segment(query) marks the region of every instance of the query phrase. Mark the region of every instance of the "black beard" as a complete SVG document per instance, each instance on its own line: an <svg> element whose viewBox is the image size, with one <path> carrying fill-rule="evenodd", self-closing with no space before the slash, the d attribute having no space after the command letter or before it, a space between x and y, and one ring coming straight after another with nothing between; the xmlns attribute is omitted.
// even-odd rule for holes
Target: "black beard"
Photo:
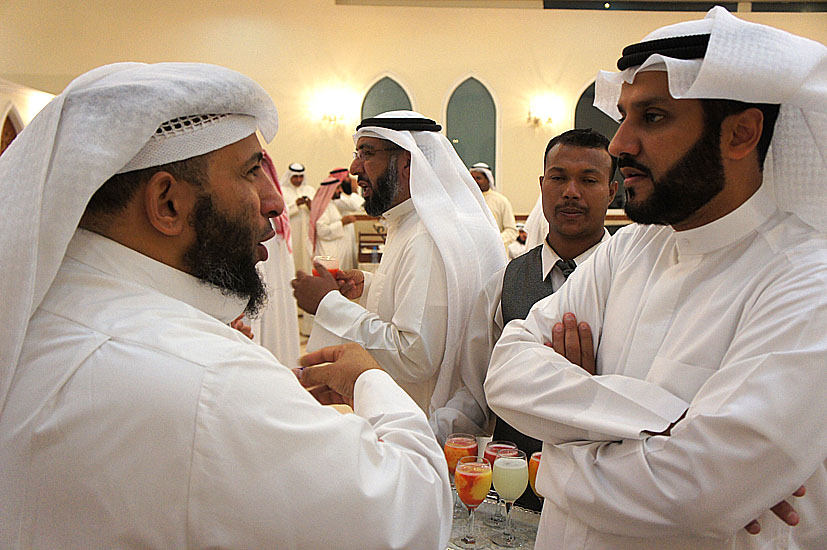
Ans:
<svg viewBox="0 0 827 550"><path fill-rule="evenodd" d="M516 240L521 244L525 244L527 238L519 236Z"/></svg>
<svg viewBox="0 0 827 550"><path fill-rule="evenodd" d="M228 217L214 208L211 198L208 194L202 194L197 200L189 222L195 231L195 241L185 252L183 260L190 273L197 278L221 290L224 295L237 297L249 300L244 311L251 317L256 315L267 302L266 288L262 279L256 268L255 250L253 244L256 240L257 230L241 220Z"/></svg>
<svg viewBox="0 0 827 550"><path fill-rule="evenodd" d="M379 217L391 207L397 195L398 183L398 171L396 165L397 155L391 155L388 167L384 173L377 178L376 187L372 189L371 196L365 199L364 207L367 214L374 217Z"/></svg>
<svg viewBox="0 0 827 550"><path fill-rule="evenodd" d="M649 169L627 156L621 156L618 160L618 167L633 167L646 173L653 183L651 196L643 202L633 203L634 191L626 189L627 200L624 209L628 217L635 222L645 224L674 225L684 221L719 194L724 187L725 181L724 171L720 151L720 128L705 128L704 132L688 152L660 179L655 181Z"/></svg>

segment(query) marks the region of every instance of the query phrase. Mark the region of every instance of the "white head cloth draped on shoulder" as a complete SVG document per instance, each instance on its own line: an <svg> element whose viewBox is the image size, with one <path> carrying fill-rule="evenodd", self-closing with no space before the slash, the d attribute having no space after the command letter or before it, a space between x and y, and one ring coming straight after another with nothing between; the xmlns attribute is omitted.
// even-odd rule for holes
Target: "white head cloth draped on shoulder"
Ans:
<svg viewBox="0 0 827 550"><path fill-rule="evenodd" d="M478 186L446 137L438 131L440 127L433 121L411 111L391 111L363 121L354 137L354 142L365 136L389 140L411 153L410 190L414 207L440 252L446 269L448 296L448 331L445 353L430 407L431 411L446 404L455 385L454 374L459 347L471 308L487 278L506 264L505 251L495 222ZM404 119L409 120L408 127L421 125L423 131L397 130L383 126L391 126L394 119L401 120L399 126L406 126Z"/></svg>
<svg viewBox="0 0 827 550"><path fill-rule="evenodd" d="M247 77L229 69L205 64L164 63L159 64L119 63L95 69L75 79L36 116L0 158L0 192L4 198L0 220L0 291L4 307L0 309L0 399L0 415L13 377L29 320L50 287L89 199L104 182L128 165L140 153L152 158L157 153L143 149L162 123L188 115L224 114L254 116L254 125L246 125L250 135L257 127L267 142L273 138L277 129L277 113L270 97L260 86ZM240 139L226 126L210 138L213 148L223 139L225 145Z"/></svg>
<svg viewBox="0 0 827 550"><path fill-rule="evenodd" d="M806 222L822 231L827 231L827 82L827 46L771 27L743 21L719 6L710 10L704 19L671 25L650 33L640 45L657 40L708 34L708 45L693 58L683 59L669 56L667 52L638 57L619 73L601 71L596 79L595 105L617 121L621 115L616 108L622 85L633 81L637 72L647 70L667 70L670 94L676 99L728 99L751 103L781 104L780 111L765 164L763 185L769 185L781 210L795 213Z"/></svg>

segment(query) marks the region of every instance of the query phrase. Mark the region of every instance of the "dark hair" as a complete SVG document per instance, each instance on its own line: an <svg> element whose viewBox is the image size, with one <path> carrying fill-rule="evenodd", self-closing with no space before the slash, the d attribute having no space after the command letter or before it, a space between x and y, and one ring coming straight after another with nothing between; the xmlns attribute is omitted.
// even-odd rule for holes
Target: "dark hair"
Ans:
<svg viewBox="0 0 827 550"><path fill-rule="evenodd" d="M159 172L167 172L177 179L188 182L199 187L204 187L207 182L207 166L206 153L195 157L158 166L117 174L108 179L93 195L87 205L82 220L82 225L87 226L101 223L106 224L106 219L123 211L133 198L140 186L146 182L155 174Z"/></svg>
<svg viewBox="0 0 827 550"><path fill-rule="evenodd" d="M762 132L756 148L758 154L759 168L763 172L763 166L774 131L774 127L780 108L780 104L769 104L747 103L735 100L719 99L701 99L704 116L704 122L707 128L720 130L723 120L729 116L740 113L750 108L757 108L763 113L763 121Z"/></svg>
<svg viewBox="0 0 827 550"><path fill-rule="evenodd" d="M575 129L569 130L552 138L547 145L545 150L543 163L545 169L545 164L548 153L554 146L558 144L571 146L592 148L605 150L611 159L611 170L609 176L610 184L617 167L617 159L607 152L610 140L603 135L591 128L585 129Z"/></svg>

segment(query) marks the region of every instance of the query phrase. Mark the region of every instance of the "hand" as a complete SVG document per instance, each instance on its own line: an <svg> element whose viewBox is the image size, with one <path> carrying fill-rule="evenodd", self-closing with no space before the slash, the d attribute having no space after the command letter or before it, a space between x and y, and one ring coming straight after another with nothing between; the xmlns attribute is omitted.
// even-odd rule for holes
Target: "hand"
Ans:
<svg viewBox="0 0 827 550"><path fill-rule="evenodd" d="M356 216L352 215L346 215L342 217L342 224L345 225L351 224L355 222L356 220Z"/></svg>
<svg viewBox="0 0 827 550"><path fill-rule="evenodd" d="M303 196L298 199L297 200L297 205L306 205L309 210L312 206L312 202L310 198L306 196Z"/></svg>
<svg viewBox="0 0 827 550"><path fill-rule="evenodd" d="M244 324L242 320L244 315L245 314L240 314L237 318L230 322L230 327L240 332L252 340L254 337L251 326Z"/></svg>
<svg viewBox="0 0 827 550"><path fill-rule="evenodd" d="M322 405L343 403L353 406L353 394L356 380L364 371L372 369L381 369L380 366L366 350L356 343L350 343L342 345L326 347L300 357L301 368L295 370L301 384L311 392Z"/></svg>
<svg viewBox="0 0 827 550"><path fill-rule="evenodd" d="M360 270L356 269L354 270L341 270L338 272L336 277L340 292L348 299L357 299L362 295L364 287L364 273Z"/></svg>
<svg viewBox="0 0 827 550"><path fill-rule="evenodd" d="M307 312L315 315L319 304L326 294L330 292L339 290L339 285L331 273L324 267L320 264L316 263L313 265L320 276L313 276L299 270L296 277L291 283L298 306Z"/></svg>
<svg viewBox="0 0 827 550"><path fill-rule="evenodd" d="M800 519L797 513L787 500L783 500L774 506L770 508L773 513L788 525L793 526L797 525ZM753 520L745 526L745 530L752 535L760 533L761 528L758 520ZM805 487L801 485L792 495L796 497L800 497L804 495L806 491Z"/></svg>
<svg viewBox="0 0 827 550"><path fill-rule="evenodd" d="M566 313L563 317L563 323L556 323L552 329L552 341L551 346L556 352L565 357L572 363L580 366L590 374L595 375L595 360L592 334L588 323L577 324L576 316L572 313Z"/></svg>

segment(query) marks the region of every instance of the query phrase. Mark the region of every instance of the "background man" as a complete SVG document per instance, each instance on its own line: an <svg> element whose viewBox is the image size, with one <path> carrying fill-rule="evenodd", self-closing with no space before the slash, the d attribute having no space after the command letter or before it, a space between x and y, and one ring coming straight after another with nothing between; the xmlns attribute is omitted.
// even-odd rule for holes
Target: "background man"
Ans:
<svg viewBox="0 0 827 550"><path fill-rule="evenodd" d="M255 264L268 256L262 242L273 236L270 220L285 208L261 167L263 153L255 131L272 140L278 124L274 105L260 86L238 73L210 65L125 63L101 67L76 79L33 120L0 161L0 182L14 200L3 205L0 292L4 297L0 354L0 494L0 548L229 547L258 548L368 547L444 548L449 534L451 501L444 457L417 405L357 346L326 349L303 359L302 383L315 389L315 398L269 352L226 324L243 310L254 313L265 295ZM356 415L342 415L316 401L352 402ZM310 367L330 360L334 365Z"/></svg>
<svg viewBox="0 0 827 550"><path fill-rule="evenodd" d="M283 194L291 225L293 253L295 268L309 272L311 266L312 254L308 236L310 211L312 203L312 198L317 191L314 187L305 182L305 166L300 163L291 163L286 171L285 180L289 183L283 187Z"/></svg>
<svg viewBox="0 0 827 550"><path fill-rule="evenodd" d="M461 370L464 387L453 396L447 407L439 410L430 420L438 439L442 440L453 431L466 431L479 434L490 433L490 415L482 388L491 352L505 325L513 319L524 319L532 305L558 289L577 265L585 261L609 235L603 226L607 208L615 196L617 183L612 180L616 162L607 151L609 140L591 129L574 129L550 139L544 153L543 173L539 178L543 212L548 221L549 230L543 243L512 261L488 280L475 305L467 333ZM528 455L541 449L541 442L519 432L501 419L496 419L493 439L515 441ZM519 504L539 510L540 501L529 491L521 497Z"/></svg>
<svg viewBox="0 0 827 550"><path fill-rule="evenodd" d="M363 345L426 412L445 404L458 350L474 299L484 280L505 263L505 253L493 221L476 184L435 122L410 111L392 111L364 121L357 127L355 158L350 168L363 191L367 215L383 216L387 224L387 240L382 258L375 275L356 270L342 274L342 291L332 277L311 278L299 273L293 284L300 307L317 315L307 349L348 340ZM361 298L357 304L347 298Z"/></svg>
<svg viewBox="0 0 827 550"><path fill-rule="evenodd" d="M353 224L355 217L351 215L343 216L332 202L335 195L339 190L340 183L338 178L331 176L322 181L314 197L311 212L309 230L309 236L314 256L318 255L333 256L339 260L340 269L353 269L352 256L352 244L348 234L345 229Z"/></svg>
<svg viewBox="0 0 827 550"><path fill-rule="evenodd" d="M339 211L342 216L355 216L361 214L365 214L364 207L364 200L360 194L355 190L353 182L347 168L336 168L330 172L330 175L337 178L340 182L341 193L334 194L333 203ZM353 268L358 267L358 242L354 223L346 225L345 229L351 244L351 264Z"/></svg>
<svg viewBox="0 0 827 550"><path fill-rule="evenodd" d="M827 410L822 396L827 377L827 241L824 230L826 157L811 152L827 150L827 94L817 83L827 80L827 47L765 26L745 23L717 6L702 20L674 25L651 33L643 43L625 48L617 74L600 73L595 104L623 121L608 150L619 159L627 191L626 213L639 224L622 229L578 268L562 288L533 308L525 320L508 324L495 348L484 389L493 410L521 431L545 442L536 487L546 497L536 546L568 548L823 548L827 537ZM597 357L595 376L544 345L567 311L591 325ZM802 524L791 528L767 510L805 484L807 494L795 502ZM762 532L755 537L742 527L758 516ZM579 342L565 334L565 345ZM782 512L786 523L798 520Z"/></svg>
<svg viewBox="0 0 827 550"><path fill-rule="evenodd" d="M476 163L470 168L470 172L483 194L484 199L496 222L504 245L506 247L517 238L518 234L512 206L507 198L495 190L493 173L488 165L484 163Z"/></svg>
<svg viewBox="0 0 827 550"><path fill-rule="evenodd" d="M527 249L526 245L527 233L525 229L525 224L518 222L516 226L518 233L517 239L508 245L507 250L509 261L524 253Z"/></svg>

